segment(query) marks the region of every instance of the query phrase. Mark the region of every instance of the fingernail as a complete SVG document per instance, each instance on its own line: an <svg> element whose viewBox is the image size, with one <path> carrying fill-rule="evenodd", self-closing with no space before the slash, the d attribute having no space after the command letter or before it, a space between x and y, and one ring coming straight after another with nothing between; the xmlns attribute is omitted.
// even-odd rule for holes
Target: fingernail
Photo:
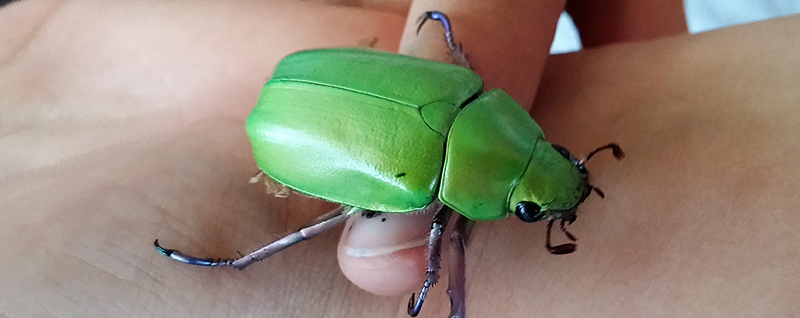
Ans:
<svg viewBox="0 0 800 318"><path fill-rule="evenodd" d="M393 213L381 213L368 218L360 215L352 219L348 224L344 247L344 254L353 257L374 257L388 255L403 250L426 245L432 214L423 212L397 214Z"/></svg>
<svg viewBox="0 0 800 318"><path fill-rule="evenodd" d="M437 209L422 212L393 214L385 213L373 216L369 218L359 215L349 218L338 249L339 263L343 273L349 280L359 287L372 293L380 295L399 295L409 293L418 288L425 278L427 239L433 215Z"/></svg>

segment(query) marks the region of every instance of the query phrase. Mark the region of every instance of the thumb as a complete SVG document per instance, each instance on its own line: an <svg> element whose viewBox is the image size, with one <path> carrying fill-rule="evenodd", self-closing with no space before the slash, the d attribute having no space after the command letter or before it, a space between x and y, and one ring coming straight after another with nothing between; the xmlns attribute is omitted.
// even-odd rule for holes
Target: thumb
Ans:
<svg viewBox="0 0 800 318"><path fill-rule="evenodd" d="M418 288L426 278L427 254L427 239L435 209L427 209L421 212L399 214L395 213L364 213L351 217L346 224L338 248L338 259L342 271L348 279L361 288L372 293L382 295L396 295L407 294Z"/></svg>
<svg viewBox="0 0 800 318"><path fill-rule="evenodd" d="M426 278L427 260L427 241L432 219L437 209L425 209L424 211L412 213L384 213L371 217L364 215L352 216L348 221L339 244L338 257L341 270L354 284L372 293L382 295L397 295L409 293L419 288ZM424 1L411 7L398 53L439 61L446 62L453 60L445 44L442 27L430 27L417 34L418 19L426 9Z"/></svg>

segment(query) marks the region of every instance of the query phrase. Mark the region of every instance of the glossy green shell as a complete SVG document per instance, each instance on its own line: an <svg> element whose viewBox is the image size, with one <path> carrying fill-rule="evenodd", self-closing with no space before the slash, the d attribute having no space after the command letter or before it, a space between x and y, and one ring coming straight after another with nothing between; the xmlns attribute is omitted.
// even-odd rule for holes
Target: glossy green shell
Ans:
<svg viewBox="0 0 800 318"><path fill-rule="evenodd" d="M531 155L537 143L544 135L540 127L533 121L528 113L502 90L494 89L484 94L464 108L452 126L448 139L442 186L439 195L440 200L463 215L474 220L488 220L504 218L509 214L508 203L511 191L517 185L530 162Z"/></svg>
<svg viewBox="0 0 800 318"><path fill-rule="evenodd" d="M503 218L513 213L519 201L536 202L545 210L564 210L576 207L585 187L585 179L572 162L566 159L547 142L541 129L523 108L502 90L495 89L480 95L483 88L482 80L469 69L406 56L361 49L326 49L300 52L287 57L277 67L272 79L264 86L257 106L248 119L247 127L258 166L272 178L300 192L330 201L370 210L401 213L422 209L436 198L468 218L475 220L491 220Z"/></svg>
<svg viewBox="0 0 800 318"><path fill-rule="evenodd" d="M518 202L525 201L534 202L541 206L542 211L565 211L575 209L580 202L587 184L587 177L582 175L574 164L553 148L551 144L543 139L539 139L536 144L526 171L519 179L519 183L512 192L508 204L508 210L514 211Z"/></svg>
<svg viewBox="0 0 800 318"><path fill-rule="evenodd" d="M284 59L262 91L258 104L248 119L247 130L252 142L256 163L270 177L300 192L331 201L367 209L388 212L407 212L424 208L435 198L439 185L444 155L445 136L462 103L483 91L481 78L468 69L406 56L361 49L331 49L299 52Z"/></svg>

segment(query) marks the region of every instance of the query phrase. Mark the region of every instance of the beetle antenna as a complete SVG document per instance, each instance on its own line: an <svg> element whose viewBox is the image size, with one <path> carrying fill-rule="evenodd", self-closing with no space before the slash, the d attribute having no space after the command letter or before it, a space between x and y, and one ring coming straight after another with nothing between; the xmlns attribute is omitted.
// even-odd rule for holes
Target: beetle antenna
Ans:
<svg viewBox="0 0 800 318"><path fill-rule="evenodd" d="M184 254L177 250L162 248L156 239L154 244L160 253L176 261L190 265L205 266L232 266L238 269L242 269L254 263L270 256L297 243L311 238L332 228L346 220L348 217L363 210L361 209L342 205L324 215L314 223L288 235L238 259L223 259L201 258L191 256Z"/></svg>
<svg viewBox="0 0 800 318"><path fill-rule="evenodd" d="M619 145L615 143L610 143L610 144L599 147L587 155L586 159L582 160L584 164L585 163L595 155L595 154L599 152L607 149L611 149L614 157L619 160L624 158L625 154Z"/></svg>
<svg viewBox="0 0 800 318"><path fill-rule="evenodd" d="M552 254L559 255L568 254L574 252L576 248L576 244L571 243L567 243L553 247L551 244L551 233L553 224L555 220L550 220L547 226L546 247L548 251Z"/></svg>
<svg viewBox="0 0 800 318"><path fill-rule="evenodd" d="M594 192L603 199L605 198L604 192L600 189L590 184L587 184L588 188L589 186L590 191L592 191Z"/></svg>

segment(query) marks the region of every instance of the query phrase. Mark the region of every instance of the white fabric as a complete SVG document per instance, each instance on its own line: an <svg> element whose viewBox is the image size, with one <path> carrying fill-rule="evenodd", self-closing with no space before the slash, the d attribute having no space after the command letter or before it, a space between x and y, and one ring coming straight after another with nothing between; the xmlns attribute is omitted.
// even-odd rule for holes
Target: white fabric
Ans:
<svg viewBox="0 0 800 318"><path fill-rule="evenodd" d="M691 33L697 33L725 27L794 14L800 13L800 0L684 0L688 26ZM578 51L581 47L577 30L568 15L562 13L551 49L552 54Z"/></svg>

